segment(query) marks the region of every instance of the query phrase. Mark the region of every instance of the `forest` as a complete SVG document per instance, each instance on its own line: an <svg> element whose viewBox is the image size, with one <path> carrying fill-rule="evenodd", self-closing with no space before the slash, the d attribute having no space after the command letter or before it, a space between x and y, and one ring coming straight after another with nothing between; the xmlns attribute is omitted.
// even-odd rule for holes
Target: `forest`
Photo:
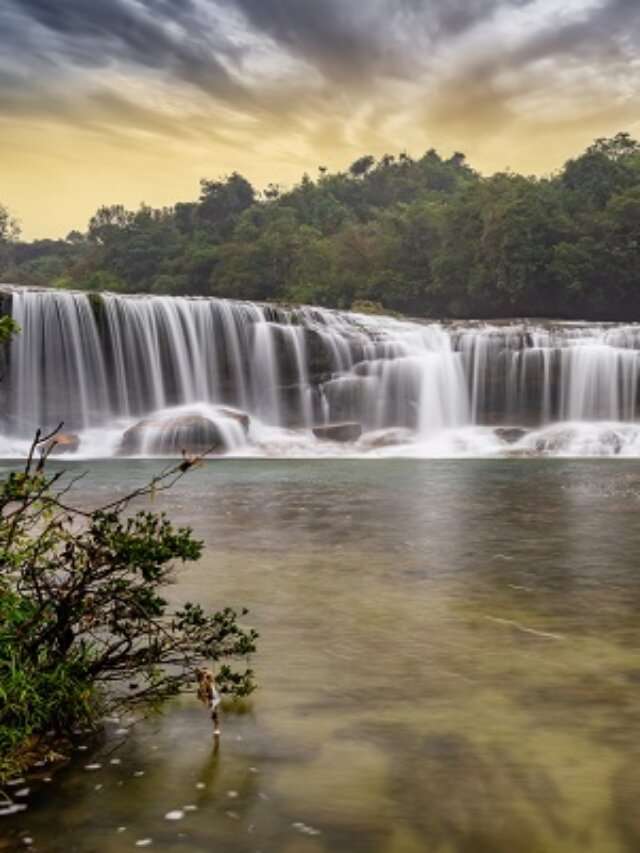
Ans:
<svg viewBox="0 0 640 853"><path fill-rule="evenodd" d="M624 131L611 138L600 138L552 176L526 176L506 171L483 177L459 152L446 159L432 149L416 160L407 154L359 157L345 172L331 173L321 166L316 177L306 175L290 190L273 183L259 193L240 173L201 181L199 200L157 210L143 203L136 211L120 205L101 206L90 220L86 232L73 231L64 239L21 240L17 213L0 204L0 280L21 285L137 293L204 296L306 304L438 318L541 317L595 320L628 320L640 316L640 144Z"/></svg>

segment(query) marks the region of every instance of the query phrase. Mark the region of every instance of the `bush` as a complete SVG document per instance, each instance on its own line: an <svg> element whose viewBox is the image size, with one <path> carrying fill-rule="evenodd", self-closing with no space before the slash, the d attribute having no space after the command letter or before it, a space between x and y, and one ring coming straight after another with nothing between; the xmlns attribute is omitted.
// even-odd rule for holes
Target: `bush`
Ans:
<svg viewBox="0 0 640 853"><path fill-rule="evenodd" d="M0 485L0 775L9 773L24 745L49 733L65 737L75 727L95 724L102 714L141 705L155 707L192 684L195 669L210 661L221 663L216 681L222 692L244 697L255 689L252 669L236 671L227 661L248 657L255 649L256 631L241 628L236 611L229 608L210 614L194 603L173 612L161 592L171 577L173 563L198 560L203 544L193 538L190 528L176 528L162 513L127 512L132 500L168 488L201 459L187 459L152 480L149 485L94 511L75 508L69 503L70 484L63 485L63 473L47 474L46 457L52 446L51 436L37 436L24 471L13 472Z"/></svg>

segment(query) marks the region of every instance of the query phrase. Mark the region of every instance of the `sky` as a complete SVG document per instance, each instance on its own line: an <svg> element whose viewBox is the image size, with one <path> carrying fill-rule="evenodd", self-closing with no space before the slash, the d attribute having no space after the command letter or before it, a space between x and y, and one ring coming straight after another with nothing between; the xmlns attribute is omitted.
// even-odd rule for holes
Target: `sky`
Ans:
<svg viewBox="0 0 640 853"><path fill-rule="evenodd" d="M0 0L0 199L21 222L25 238L58 237L75 228L82 230L99 204L162 205L197 198L199 180L241 171L259 189L271 182L290 187L306 172L315 177L319 166L343 170L360 155L407 152L417 157L433 146L445 155L462 150L474 167L485 173L508 168L529 174L548 174L595 139L624 129L640 137L640 0Z"/></svg>

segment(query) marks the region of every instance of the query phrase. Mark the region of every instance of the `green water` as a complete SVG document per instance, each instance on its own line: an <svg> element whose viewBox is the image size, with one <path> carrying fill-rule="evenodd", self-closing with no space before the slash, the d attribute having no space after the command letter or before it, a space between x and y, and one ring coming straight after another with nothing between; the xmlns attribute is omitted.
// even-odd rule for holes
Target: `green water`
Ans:
<svg viewBox="0 0 640 853"><path fill-rule="evenodd" d="M184 697L159 718L134 726L125 736L111 723L103 741L74 757L50 782L30 780L27 811L0 823L9 850L28 834L35 850L108 853L135 849L136 841L151 839L150 849L236 853L436 853L615 853L640 850L640 633L637 607L640 601L640 463L599 461L463 461L315 462L214 461L192 474L153 504L192 524L209 546L201 563L182 571L168 594L177 602L246 605L262 639L253 663L262 686L244 713L226 712L220 749L214 752L208 717L194 697ZM140 483L159 467L155 462L82 463L89 473L79 488L82 500L95 502ZM165 821L166 812L194 805L179 822Z"/></svg>

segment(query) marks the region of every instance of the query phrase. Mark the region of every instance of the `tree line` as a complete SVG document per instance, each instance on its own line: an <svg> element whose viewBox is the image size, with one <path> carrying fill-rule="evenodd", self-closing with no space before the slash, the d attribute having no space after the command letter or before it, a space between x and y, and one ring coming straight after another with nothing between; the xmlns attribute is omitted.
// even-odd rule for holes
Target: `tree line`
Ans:
<svg viewBox="0 0 640 853"><path fill-rule="evenodd" d="M321 166L315 179L307 175L289 191L273 183L260 193L238 172L218 180L201 180L199 200L159 209L142 204L137 211L117 205L99 207L84 233L73 231L63 240L20 241L17 223L0 205L0 280L22 284L134 293L193 295L314 304L345 309L383 310L424 317L492 317L523 316L623 320L640 317L640 144L625 132L610 138L600 138L551 177L526 176L507 171L482 177L459 152L446 160L432 149L416 160L408 155L358 158L345 172L331 173Z"/></svg>

